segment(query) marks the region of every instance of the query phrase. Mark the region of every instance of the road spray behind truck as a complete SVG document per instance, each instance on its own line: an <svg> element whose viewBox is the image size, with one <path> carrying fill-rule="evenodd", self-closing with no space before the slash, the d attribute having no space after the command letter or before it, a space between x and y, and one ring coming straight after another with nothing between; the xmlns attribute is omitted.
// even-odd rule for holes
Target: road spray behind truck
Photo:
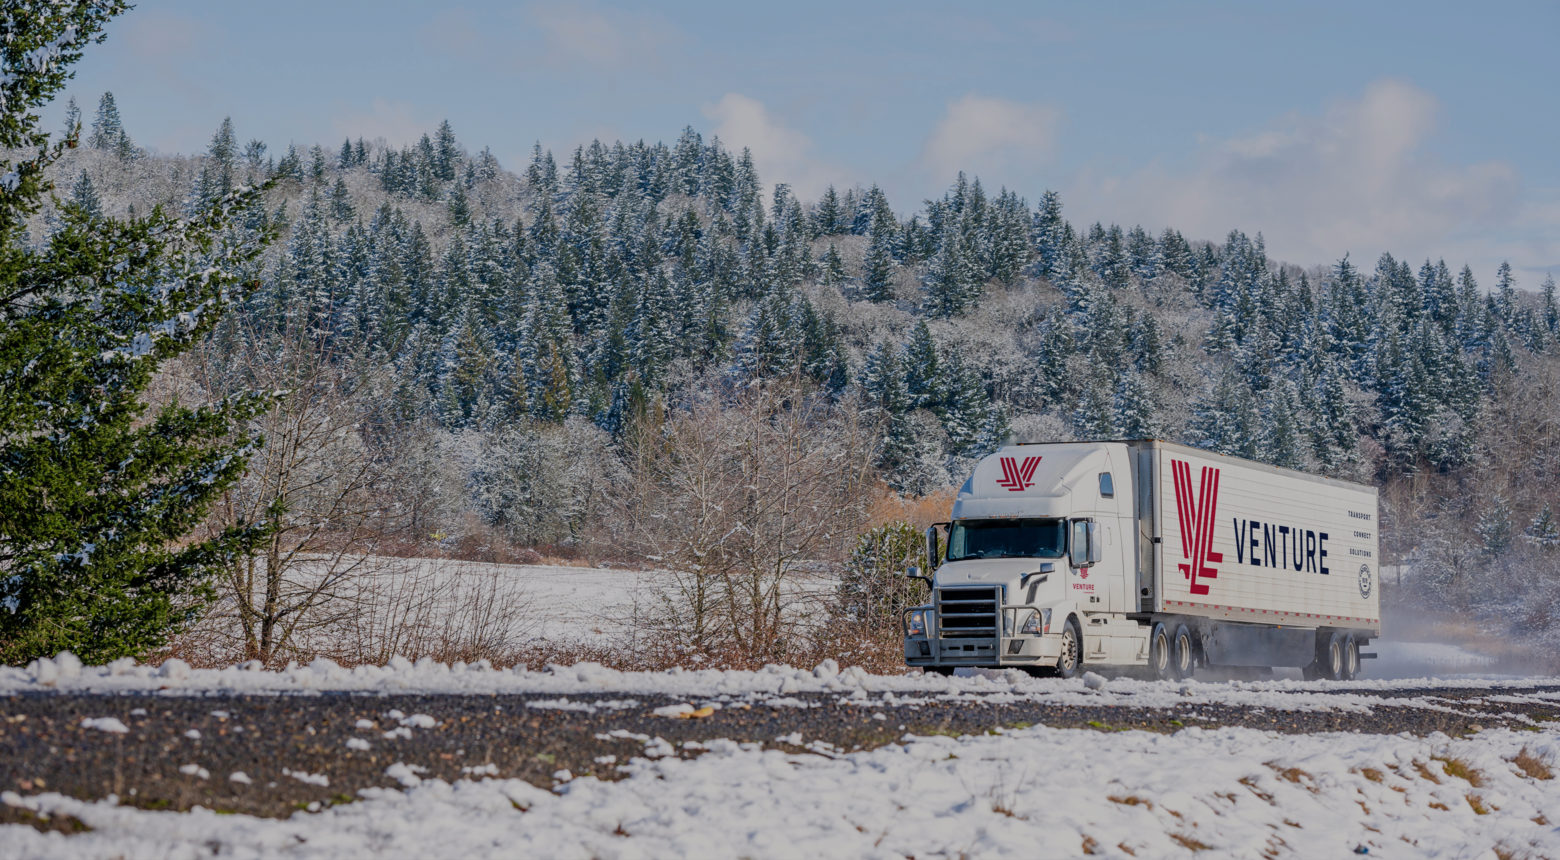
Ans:
<svg viewBox="0 0 1560 860"><path fill-rule="evenodd" d="M981 460L954 502L950 521L927 531L929 604L908 609L902 617L907 664L949 674L957 667L1013 667L1072 676L1089 666L1148 666L1157 678L1189 678L1200 666L1302 667L1308 678L1348 679L1358 674L1362 647L1380 635L1376 488L1283 469L1156 440L1011 445ZM946 531L946 555L938 541Z"/></svg>

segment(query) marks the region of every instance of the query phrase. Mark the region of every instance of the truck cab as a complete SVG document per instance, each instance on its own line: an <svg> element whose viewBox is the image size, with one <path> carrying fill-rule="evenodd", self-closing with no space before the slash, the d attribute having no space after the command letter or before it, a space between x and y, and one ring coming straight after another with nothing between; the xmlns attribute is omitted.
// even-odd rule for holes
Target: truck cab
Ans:
<svg viewBox="0 0 1560 860"><path fill-rule="evenodd" d="M1074 675L1087 657L1133 661L1148 639L1125 614L1135 610L1136 558L1131 451L1120 443L1071 443L1040 446L1010 446L981 461L958 493L949 522L927 531L931 601L905 612L905 655L907 664L947 673L960 666L1012 667Z"/></svg>

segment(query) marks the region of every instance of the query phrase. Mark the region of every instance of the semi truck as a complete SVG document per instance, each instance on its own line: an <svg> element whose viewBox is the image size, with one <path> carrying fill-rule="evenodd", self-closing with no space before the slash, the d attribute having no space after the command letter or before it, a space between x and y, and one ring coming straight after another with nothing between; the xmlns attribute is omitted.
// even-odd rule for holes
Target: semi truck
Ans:
<svg viewBox="0 0 1560 860"><path fill-rule="evenodd" d="M1363 648L1381 634L1377 489L1156 440L1130 440L1009 445L981 460L954 500L949 521L926 529L925 575L913 567L906 573L930 586L929 602L905 609L900 617L907 665L949 675L959 667L1014 668L1072 678L1089 667L1144 667L1158 679L1187 679L1206 667L1301 668L1306 679L1347 680L1359 674Z"/></svg>

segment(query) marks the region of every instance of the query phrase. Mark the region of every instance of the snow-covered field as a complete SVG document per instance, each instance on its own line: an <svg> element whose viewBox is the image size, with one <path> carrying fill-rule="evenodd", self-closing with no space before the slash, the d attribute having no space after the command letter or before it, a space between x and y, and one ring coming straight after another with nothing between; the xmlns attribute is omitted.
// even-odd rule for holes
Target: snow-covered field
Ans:
<svg viewBox="0 0 1560 860"><path fill-rule="evenodd" d="M411 766L391 767L406 789L370 789L356 802L279 821L205 812L159 813L47 795L3 798L6 804L76 817L92 831L69 837L18 826L0 829L0 854L38 858L287 857L1017 857L1341 857L1361 853L1390 858L1560 857L1560 790L1523 770L1523 763L1560 771L1560 732L1489 731L1467 739L1347 734L1283 735L1244 729L1186 729L1171 735L1032 728L985 736L916 738L868 752L841 754L823 747L802 755L716 740L696 759L648 755L621 766L628 778L615 782L565 778L552 792L513 779L422 781Z"/></svg>
<svg viewBox="0 0 1560 860"><path fill-rule="evenodd" d="M1186 728L1171 734L1034 727L969 737L905 737L902 743L850 754L799 734L784 737L785 750L723 740L690 743L699 756L686 759L659 737L641 736L641 755L621 763L619 782L558 772L552 791L515 779L484 778L481 766L456 783L422 779L416 761L397 762L384 773L404 787L367 789L351 802L278 820L205 811L158 812L49 794L0 794L7 806L74 817L91 830L70 837L17 824L0 828L0 857L256 857L1005 857L1338 857L1362 850L1383 857L1560 857L1560 781L1542 778L1560 770L1560 728L1527 719L1528 732L1494 728L1463 737L1344 733L1284 734L1241 728ZM216 691L292 695L331 691L554 694L546 706L618 707L601 694L673 696L696 706L808 707L807 693L885 704L949 701L1164 708L1220 704L1294 711L1367 712L1383 704L1379 692L1415 686L1404 681L1167 683L1088 675L1078 680L1035 679L1017 672L977 672L967 676L875 675L826 663L811 670L620 672L589 664L532 671L405 661L348 670L325 661L277 672L247 669L195 670L180 662L87 667L63 654L22 669L0 668L0 695L61 691L197 696ZM1463 680L1438 685L1479 691L1472 703L1498 713L1517 700L1554 705L1560 693L1513 681ZM1393 707L1445 708L1448 700L1404 691Z"/></svg>

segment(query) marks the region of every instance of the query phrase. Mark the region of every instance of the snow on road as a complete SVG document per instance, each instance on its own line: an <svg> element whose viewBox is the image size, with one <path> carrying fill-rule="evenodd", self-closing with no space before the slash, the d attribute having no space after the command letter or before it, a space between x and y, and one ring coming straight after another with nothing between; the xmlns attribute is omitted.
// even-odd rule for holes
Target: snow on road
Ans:
<svg viewBox="0 0 1560 860"><path fill-rule="evenodd" d="M976 670L956 677L916 674L870 674L856 666L841 670L831 659L810 670L774 665L758 671L673 669L665 672L625 672L590 663L550 667L545 670L495 669L485 663L447 665L424 659L415 663L396 657L388 665L345 668L325 659L279 671L255 670L248 664L220 669L194 669L176 658L156 667L123 660L104 666L86 667L71 655L35 661L26 668L0 667L0 695L48 690L102 693L149 692L170 695L210 693L290 694L332 691L437 694L544 694L562 696L609 693L624 696L676 696L692 701L732 698L777 706L806 706L797 694L822 693L855 698L876 697L903 704L933 701L977 700L994 705L1021 701L1065 705L1171 708L1198 704L1261 707L1297 711L1367 711L1381 704L1381 691L1409 690L1432 683L1425 679L1365 680L1342 682L1283 680L1221 682L1153 682L1121 677L1107 679L1091 673L1080 679L1035 678L1017 670ZM1560 700L1560 691L1532 691L1533 680L1463 679L1433 681L1439 689L1465 688L1494 696L1506 692L1552 701ZM1445 708L1435 696L1394 696L1395 706Z"/></svg>
<svg viewBox="0 0 1560 860"><path fill-rule="evenodd" d="M75 816L92 830L69 837L14 825L0 830L7 856L47 858L244 856L261 857L799 857L1069 857L1091 852L1106 857L1343 857L1364 849L1376 857L1560 857L1560 791L1542 773L1560 770L1560 732L1487 731L1466 739L1348 734L1282 735L1246 729L1186 729L1172 735L1035 728L987 736L910 738L906 743L848 755L787 753L717 740L698 759L636 758L622 767L628 777L616 782L577 778L550 792L519 780L441 781L420 779L415 762L393 767L406 789L369 789L355 802L279 821L207 812L159 813L47 795L2 800L37 812Z"/></svg>

